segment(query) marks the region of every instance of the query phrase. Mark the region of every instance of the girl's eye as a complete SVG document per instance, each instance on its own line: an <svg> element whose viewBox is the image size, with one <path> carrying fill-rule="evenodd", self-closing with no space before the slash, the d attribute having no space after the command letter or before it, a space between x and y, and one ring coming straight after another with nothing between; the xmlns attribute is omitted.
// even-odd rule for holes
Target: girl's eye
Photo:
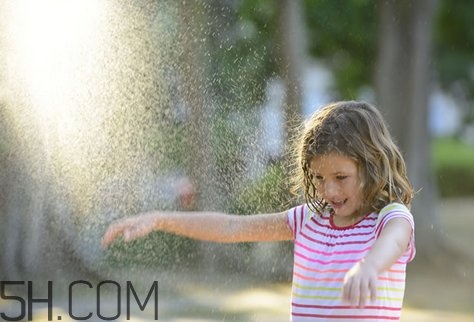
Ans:
<svg viewBox="0 0 474 322"><path fill-rule="evenodd" d="M336 177L338 180L343 180L347 178L347 176L344 176L340 175Z"/></svg>
<svg viewBox="0 0 474 322"><path fill-rule="evenodd" d="M319 175L317 175L314 177L318 180L323 180L323 177Z"/></svg>

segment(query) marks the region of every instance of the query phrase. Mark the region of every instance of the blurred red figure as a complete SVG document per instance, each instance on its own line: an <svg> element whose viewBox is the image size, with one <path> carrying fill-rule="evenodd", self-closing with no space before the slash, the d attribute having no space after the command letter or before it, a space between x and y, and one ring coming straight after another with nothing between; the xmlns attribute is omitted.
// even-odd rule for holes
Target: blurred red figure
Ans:
<svg viewBox="0 0 474 322"><path fill-rule="evenodd" d="M183 177L179 182L177 187L177 191L179 206L180 209L184 211L190 211L195 210L196 204L196 193L194 185L188 177Z"/></svg>

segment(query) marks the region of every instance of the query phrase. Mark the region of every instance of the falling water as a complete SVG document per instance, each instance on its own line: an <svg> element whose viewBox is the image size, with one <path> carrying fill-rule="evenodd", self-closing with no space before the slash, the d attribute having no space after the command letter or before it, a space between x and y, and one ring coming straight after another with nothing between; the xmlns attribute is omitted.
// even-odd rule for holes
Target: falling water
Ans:
<svg viewBox="0 0 474 322"><path fill-rule="evenodd" d="M1 71L2 103L2 122L11 162L7 167L12 186L7 187L5 214L8 220L6 255L3 262L13 276L24 267L26 273L48 272L52 269L62 271L66 264L59 262L76 257L83 258L82 266L91 267L103 254L98 242L104 226L114 218L155 208L174 208L173 202L160 197L159 177L171 172L176 179L184 174L174 168L166 154L180 154L179 147L163 143L173 139L169 132L181 126L187 112L183 106L179 115L177 98L182 94L178 85L182 76L178 66L182 47L176 26L176 8L168 2L141 1L128 4L109 1L56 0L34 1L23 0L14 2L2 1L2 58L5 63ZM58 253L68 254L57 260L51 247ZM52 260L46 262L42 260L46 253Z"/></svg>
<svg viewBox="0 0 474 322"><path fill-rule="evenodd" d="M230 63L213 61L209 38L222 38L217 48L226 52L233 50L225 13L210 13L205 1L43 0L1 0L0 5L0 132L1 177L0 279L33 280L44 286L47 280L99 280L122 278L121 272L134 279L146 279L151 270L163 285L176 284L179 279L173 274L192 269L215 273L215 265L247 270L250 245L217 246L159 233L129 244L119 241L107 250L100 248L100 240L108 224L118 218L152 210L187 210L204 209L237 212L269 211L260 198L273 201L273 210L279 207L281 190L276 187L282 174L278 165L267 172L263 184L253 178L265 171L265 149L258 141L263 134L257 129L260 125L253 109L260 104L259 94L240 88L238 83L246 80L246 71L263 62L256 50L251 63L233 59ZM275 258L264 248L253 252L261 261L252 265L262 270L271 271L276 263L283 265L285 254ZM227 92L225 98L216 98L212 86ZM252 35L252 27L242 24L243 38ZM205 16L216 25L210 28ZM231 80L224 85L223 74Z"/></svg>
<svg viewBox="0 0 474 322"><path fill-rule="evenodd" d="M187 260L196 260L196 244L175 237L157 235L142 243L118 246L107 252L100 248L100 239L108 223L117 218L154 209L227 209L238 212L262 209L242 206L249 203L259 204L259 196L243 188L249 179L249 159L261 170L258 124L250 107L260 104L247 98L248 92L239 89L233 78L229 88L239 101L224 101L226 113L218 112L217 101L212 98L211 84L221 84L221 79L208 71L214 68L208 42L213 36L204 17L207 9L205 2L85 0L19 0L0 2L2 61L0 72L2 141L4 160L3 181L4 253L1 264L7 277L65 274L77 278L78 274L92 274L99 278L107 277L111 268L123 265L123 257L146 263L160 263L164 268L171 257L161 256L167 252L184 254ZM270 182L255 190L275 201L277 197L269 193L280 174L277 170L269 172ZM183 204L179 197L179 189L197 193L197 204ZM219 48L228 52L233 48L225 34ZM226 27L225 14L211 18ZM232 67L220 64L221 75ZM246 77L243 68L237 75L241 81ZM229 194L239 190L241 195L226 199ZM255 53L254 63L261 63L261 58ZM240 31L253 29L242 25ZM233 68L242 64L236 60Z"/></svg>

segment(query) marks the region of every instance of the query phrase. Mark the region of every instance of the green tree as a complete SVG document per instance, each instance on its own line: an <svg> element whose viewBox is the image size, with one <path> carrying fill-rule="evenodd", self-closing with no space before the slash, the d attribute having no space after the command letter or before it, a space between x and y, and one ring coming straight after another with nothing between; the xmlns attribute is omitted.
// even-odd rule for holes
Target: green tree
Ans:
<svg viewBox="0 0 474 322"><path fill-rule="evenodd" d="M399 146L404 153L410 180L416 191L422 188L421 193L417 194L413 202L413 211L417 225L418 237L418 245L420 252L431 258L440 253L441 235L435 235L440 229L432 229L433 225L438 227L439 223L436 204L438 199L436 186L430 160L430 136L427 123L428 105L432 72L431 57L432 34L436 7L437 2L428 0L417 1L386 1L381 4L380 9L381 18L379 47L375 80L378 103L386 117Z"/></svg>

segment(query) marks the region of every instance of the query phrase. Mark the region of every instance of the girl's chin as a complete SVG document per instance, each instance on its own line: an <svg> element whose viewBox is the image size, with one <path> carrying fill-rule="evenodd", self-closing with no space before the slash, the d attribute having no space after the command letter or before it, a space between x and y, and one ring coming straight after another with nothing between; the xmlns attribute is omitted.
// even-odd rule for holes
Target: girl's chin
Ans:
<svg viewBox="0 0 474 322"><path fill-rule="evenodd" d="M335 215L346 218L354 217L358 217L358 216L357 212L346 205L336 208L333 208L334 210Z"/></svg>

